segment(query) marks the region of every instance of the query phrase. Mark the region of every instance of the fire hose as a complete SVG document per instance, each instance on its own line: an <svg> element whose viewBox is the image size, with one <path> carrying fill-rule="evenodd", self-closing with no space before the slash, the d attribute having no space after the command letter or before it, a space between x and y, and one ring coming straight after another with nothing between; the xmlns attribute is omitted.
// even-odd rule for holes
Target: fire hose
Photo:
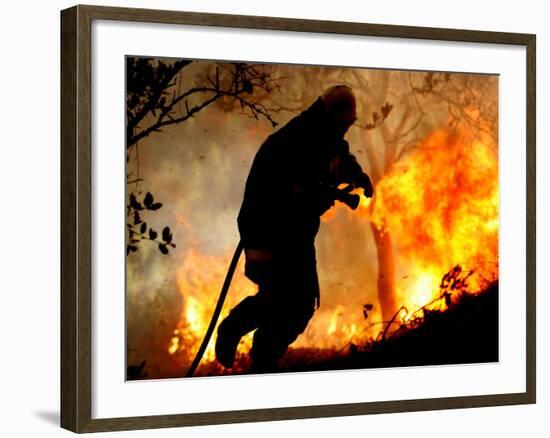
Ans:
<svg viewBox="0 0 550 438"><path fill-rule="evenodd" d="M231 283L238 262L243 249L242 241L239 241L236 248L231 261L217 302L210 322L200 346L191 365L186 373L186 377L192 377L194 374L205 352L215 328ZM342 189L330 186L331 194L334 199L344 203L353 210L357 208L360 199L359 195L349 193L353 186Z"/></svg>
<svg viewBox="0 0 550 438"><path fill-rule="evenodd" d="M213 314L205 335L192 363L187 372L186 377L192 377L198 366L207 347L219 317L237 265L239 259L243 249L242 241L239 241L229 266L221 291Z"/></svg>

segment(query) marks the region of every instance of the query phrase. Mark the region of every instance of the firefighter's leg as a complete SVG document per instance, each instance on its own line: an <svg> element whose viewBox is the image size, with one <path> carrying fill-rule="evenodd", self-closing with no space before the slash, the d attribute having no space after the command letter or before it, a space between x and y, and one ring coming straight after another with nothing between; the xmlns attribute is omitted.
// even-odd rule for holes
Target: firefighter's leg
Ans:
<svg viewBox="0 0 550 438"><path fill-rule="evenodd" d="M319 295L319 291L314 248L313 243L310 248L303 252L291 251L275 259L271 278L270 287L265 290L265 304L263 318L254 334L253 345L250 352L251 360L250 372L256 373L271 372L277 369L278 362L290 345L305 329L315 310L315 304Z"/></svg>
<svg viewBox="0 0 550 438"><path fill-rule="evenodd" d="M215 348L216 358L220 364L227 368L232 368L237 348L240 340L244 335L257 328L263 319L266 306L265 297L269 295L266 290L270 289L272 269L271 264L266 262L254 262L247 259L245 267L245 275L259 286L259 291L256 295L247 297L231 310L228 316L219 324Z"/></svg>
<svg viewBox="0 0 550 438"><path fill-rule="evenodd" d="M305 329L314 312L315 301L315 297L301 300L299 303L293 302L271 308L264 322L262 322L254 334L253 343L250 353L251 359L251 367L249 372L254 373L260 373L273 372L277 370L279 360L285 353L290 345Z"/></svg>
<svg viewBox="0 0 550 438"><path fill-rule="evenodd" d="M256 295L247 297L231 310L229 314L220 324L218 328L215 348L216 358L220 364L227 368L231 368L233 365L237 347L242 336L257 328L262 309L261 297Z"/></svg>

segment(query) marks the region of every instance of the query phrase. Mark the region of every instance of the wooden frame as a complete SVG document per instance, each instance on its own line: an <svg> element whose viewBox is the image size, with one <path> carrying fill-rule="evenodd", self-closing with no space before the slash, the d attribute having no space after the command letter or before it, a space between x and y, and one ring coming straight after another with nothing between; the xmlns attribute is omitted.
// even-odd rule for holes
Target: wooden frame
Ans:
<svg viewBox="0 0 550 438"><path fill-rule="evenodd" d="M535 142L536 80L535 75L536 35L509 33L305 20L279 18L86 6L76 6L61 12L61 426L74 432L90 432L260 421L338 416L535 403L536 397L536 319L535 225L536 211L535 188ZM100 419L92 419L92 376L91 353L92 346L91 247L91 181L92 173L91 148L91 20L107 20L136 21L176 24L184 24L356 35L518 45L526 47L527 107L526 143L527 147L527 219L526 254L527 260L526 389L524 393L426 399L266 409L239 411Z"/></svg>

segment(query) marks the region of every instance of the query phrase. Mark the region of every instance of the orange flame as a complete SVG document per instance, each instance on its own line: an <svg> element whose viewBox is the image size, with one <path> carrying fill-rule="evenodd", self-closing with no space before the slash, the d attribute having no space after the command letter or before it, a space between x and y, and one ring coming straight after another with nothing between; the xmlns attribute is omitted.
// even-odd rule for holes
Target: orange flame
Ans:
<svg viewBox="0 0 550 438"><path fill-rule="evenodd" d="M409 313L439 297L441 278L453 266L460 265L466 270L476 270L468 280L468 290L475 293L483 287L483 278L498 278L498 163L496 145L491 139L473 140L462 134L439 131L429 136L417 149L394 166L390 172L377 183L375 198L369 201L362 196L359 210L352 212L343 206L337 206L323 216L323 221L330 227L338 227L340 218L346 215L369 226L371 222L380 230L391 233L396 255L397 296L399 305L406 307ZM231 252L221 255L210 255L202 253L197 246L189 249L184 256L177 277L178 288L184 302L183 312L167 348L168 353L189 364L199 347L211 317L231 256ZM293 346L313 348L343 348L347 343L364 341L378 333L383 327L374 328L368 325L380 312L376 309L366 322L366 316L344 300L332 308L321 308ZM256 286L244 277L243 261L241 257L220 322L243 297L256 293ZM213 339L207 349L202 363L214 363ZM239 353L246 353L252 344L250 334L239 345ZM445 309L445 300L438 300L430 308ZM330 292L330 284L321 284L322 296Z"/></svg>
<svg viewBox="0 0 550 438"><path fill-rule="evenodd" d="M230 252L222 256L202 254L197 248L190 248L183 257L183 261L177 275L177 281L178 289L183 299L183 309L180 320L168 347L168 351L171 355L178 354L182 356L184 361L191 361L194 357L199 348L210 321L227 269L231 255ZM241 299L256 292L255 285L247 280L244 276L243 260L241 259L232 282L231 293L226 302L218 324ZM211 340L204 354L204 362L211 362L215 359L213 339ZM251 336L246 336L238 347L240 352L246 351L251 344Z"/></svg>
<svg viewBox="0 0 550 438"><path fill-rule="evenodd" d="M400 304L410 308L422 306L438 295L441 278L449 269L457 264L468 270L473 269L477 274L468 280L469 292L477 292L484 284L482 280L498 277L498 164L496 147L490 139L472 140L463 134L438 131L428 137L415 153L402 162L397 164L389 174L379 182L370 219L379 230L392 233L404 275L409 279L398 291Z"/></svg>

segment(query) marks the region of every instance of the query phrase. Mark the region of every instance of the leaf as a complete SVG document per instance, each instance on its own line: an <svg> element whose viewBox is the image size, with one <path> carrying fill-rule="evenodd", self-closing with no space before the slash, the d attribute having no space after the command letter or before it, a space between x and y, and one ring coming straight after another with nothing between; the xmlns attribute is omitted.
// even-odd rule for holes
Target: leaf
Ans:
<svg viewBox="0 0 550 438"><path fill-rule="evenodd" d="M155 240L158 234L156 231L151 228L149 230L149 236L150 240Z"/></svg>
<svg viewBox="0 0 550 438"><path fill-rule="evenodd" d="M393 105L388 102L381 107L381 109L382 115L384 119L388 117L389 114L392 110L393 109Z"/></svg>
<svg viewBox="0 0 550 438"><path fill-rule="evenodd" d="M140 231L143 235L146 232L147 226L146 222L144 222L141 224Z"/></svg>
<svg viewBox="0 0 550 438"><path fill-rule="evenodd" d="M153 203L153 195L149 192L148 191L145 197L143 203L144 201L145 206L149 209Z"/></svg>
<svg viewBox="0 0 550 438"><path fill-rule="evenodd" d="M165 244L160 243L159 246L159 250L160 250L162 254L167 255L169 252Z"/></svg>
<svg viewBox="0 0 550 438"><path fill-rule="evenodd" d="M134 225L136 225L140 223L141 223L141 219L139 214L138 211L135 211L134 216Z"/></svg>
<svg viewBox="0 0 550 438"><path fill-rule="evenodd" d="M157 210L161 208L163 204L161 203L156 203L152 204L149 208L149 210L153 210L153 211Z"/></svg>
<svg viewBox="0 0 550 438"><path fill-rule="evenodd" d="M374 123L376 123L377 122L379 118L379 114L377 112L373 112L372 117Z"/></svg>
<svg viewBox="0 0 550 438"><path fill-rule="evenodd" d="M130 206L136 210L142 210L143 208L141 204L137 201L136 197L132 194L130 196Z"/></svg>
<svg viewBox="0 0 550 438"><path fill-rule="evenodd" d="M373 308L373 305L371 304L366 304L364 305L363 306L363 315L364 319L368 319L369 313Z"/></svg>
<svg viewBox="0 0 550 438"><path fill-rule="evenodd" d="M164 242L169 243L171 242L173 236L172 235L169 227L165 227L162 232L162 238Z"/></svg>

